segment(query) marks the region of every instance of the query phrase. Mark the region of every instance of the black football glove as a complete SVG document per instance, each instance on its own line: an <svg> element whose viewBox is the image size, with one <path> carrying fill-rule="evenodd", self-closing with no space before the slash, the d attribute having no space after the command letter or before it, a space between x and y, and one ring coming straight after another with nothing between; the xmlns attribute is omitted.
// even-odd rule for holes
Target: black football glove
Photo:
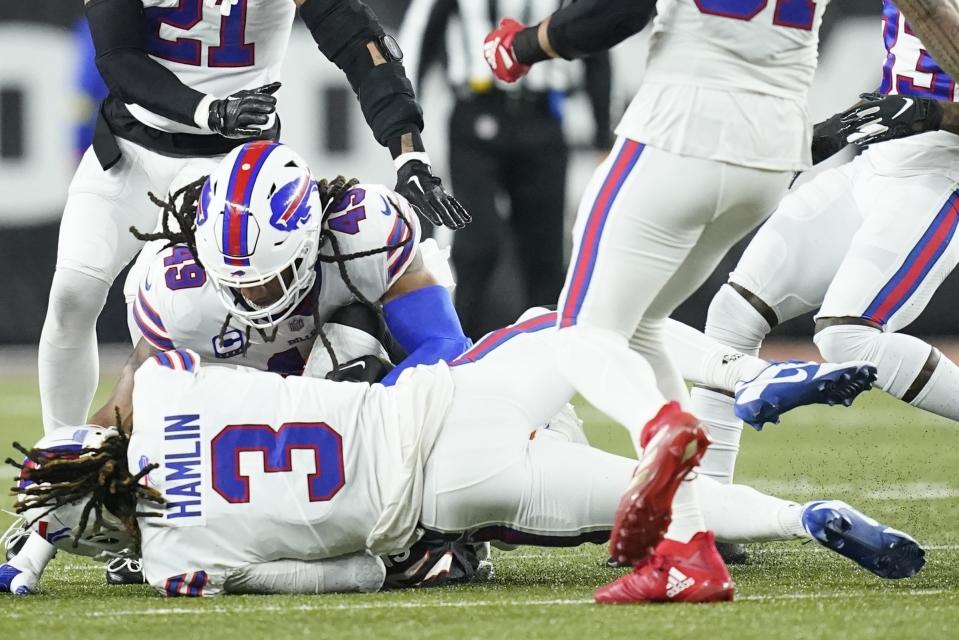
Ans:
<svg viewBox="0 0 959 640"><path fill-rule="evenodd" d="M239 91L223 99L215 100L210 106L208 123L211 130L227 138L244 139L258 136L263 133L263 127L269 122L269 116L276 111L276 98L272 95L280 88L281 83L275 82L252 90Z"/></svg>
<svg viewBox="0 0 959 640"><path fill-rule="evenodd" d="M394 368L392 364L376 356L368 355L354 359L342 364L326 375L326 379L339 382L364 382L372 384L380 381Z"/></svg>
<svg viewBox="0 0 959 640"><path fill-rule="evenodd" d="M401 166L397 173L397 183L395 191L407 199L417 212L436 226L443 225L452 229L461 229L471 221L471 217L462 205L451 195L446 192L440 179L432 174L430 166L418 160L410 160Z"/></svg>
<svg viewBox="0 0 959 640"><path fill-rule="evenodd" d="M936 100L898 95L883 95L875 93L864 93L859 96L864 101L843 114L842 121L847 141L863 148L876 143L909 136L928 131L939 130L944 110Z"/></svg>
<svg viewBox="0 0 959 640"><path fill-rule="evenodd" d="M843 125L841 119L845 112L835 115L826 120L814 125L811 148L812 152L812 161L814 165L827 159L841 150L848 144L842 132Z"/></svg>
<svg viewBox="0 0 959 640"><path fill-rule="evenodd" d="M942 107L935 100L897 95L883 95L875 93L860 94L861 102L814 126L812 150L814 164L826 159L849 144L856 144L860 149L876 143L909 136L927 131L938 130L942 119Z"/></svg>

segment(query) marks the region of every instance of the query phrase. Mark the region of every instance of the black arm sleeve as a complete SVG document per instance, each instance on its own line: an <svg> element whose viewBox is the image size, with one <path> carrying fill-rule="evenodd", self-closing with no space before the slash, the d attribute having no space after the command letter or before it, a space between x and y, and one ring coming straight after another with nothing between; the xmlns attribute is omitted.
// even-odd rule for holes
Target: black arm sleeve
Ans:
<svg viewBox="0 0 959 640"><path fill-rule="evenodd" d="M655 9L655 0L577 0L552 14L548 29L548 36L552 47L561 57L568 60L582 57L608 49L637 33L647 24ZM547 58L539 46L537 40L537 27L531 27L519 33L514 41L514 51L520 63L531 64Z"/></svg>
<svg viewBox="0 0 959 640"><path fill-rule="evenodd" d="M613 147L611 120L612 68L610 54L604 51L585 58L585 87L591 104L596 130L594 138L594 145L597 150L607 151Z"/></svg>
<svg viewBox="0 0 959 640"><path fill-rule="evenodd" d="M416 101L412 85L406 76L402 62L390 59L386 52L380 51L383 60L375 61L369 47L371 42L379 50L384 31L372 11L360 0L307 0L300 8L300 14L323 54L344 72L358 98L366 120L378 142L385 147L394 139L406 133L419 133L423 127L422 111Z"/></svg>
<svg viewBox="0 0 959 640"><path fill-rule="evenodd" d="M140 0L92 0L84 7L96 51L96 65L111 93L125 103L136 104L157 114L183 124L195 126L195 112L204 94L185 85L170 71L149 57L146 52L146 29L144 9Z"/></svg>

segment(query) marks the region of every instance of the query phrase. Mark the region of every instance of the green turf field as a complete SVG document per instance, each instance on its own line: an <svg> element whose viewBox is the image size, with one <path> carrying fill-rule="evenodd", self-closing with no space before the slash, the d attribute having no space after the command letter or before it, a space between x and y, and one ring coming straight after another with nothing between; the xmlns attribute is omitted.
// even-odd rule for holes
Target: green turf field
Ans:
<svg viewBox="0 0 959 640"><path fill-rule="evenodd" d="M62 638L312 638L497 639L710 638L794 639L919 638L926 640L959 637L959 436L955 425L891 401L872 391L852 409L806 409L787 416L783 424L759 434L747 430L737 480L797 501L827 496L844 498L876 517L916 535L928 548L926 569L914 580L884 582L813 544L784 543L753 547L750 564L731 569L738 586L738 602L722 605L599 607L589 603L594 588L619 574L602 566L605 550L597 545L558 551L532 547L495 555L496 577L492 583L465 587L356 596L273 597L229 597L205 600L165 599L145 587L106 587L101 565L60 554L41 582L41 594L25 598L0 595L0 640L43 637ZM6 444L16 438L30 443L39 431L37 389L33 378L0 377L0 460L13 451ZM625 437L597 413L583 409L593 443L619 451L629 450ZM11 519L0 513L0 526L5 527Z"/></svg>

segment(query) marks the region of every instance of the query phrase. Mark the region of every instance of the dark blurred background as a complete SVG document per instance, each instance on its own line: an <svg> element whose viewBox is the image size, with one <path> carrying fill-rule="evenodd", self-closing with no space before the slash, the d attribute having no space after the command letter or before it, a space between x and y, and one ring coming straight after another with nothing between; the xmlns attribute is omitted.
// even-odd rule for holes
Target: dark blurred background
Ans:
<svg viewBox="0 0 959 640"><path fill-rule="evenodd" d="M47 293L55 262L59 216L76 159L84 143L84 126L96 108L97 90L83 74L87 52L79 19L82 13L82 0L7 0L0 4L0 274L0 306L5 312L0 327L0 344L33 344L38 338L46 309ZM347 173L371 182L391 183L393 176L387 153L374 144L342 74L321 56L302 25L295 28L280 95L285 141L294 143L310 160L319 175ZM852 103L859 92L876 87L883 55L878 0L845 0L831 3L822 35L821 64L810 98L810 117L817 120ZM568 228L581 190L599 159L591 143L594 133L584 97L571 97L564 125L571 150L565 218ZM425 79L420 96L426 113L426 139L437 170L447 176L446 126L451 100L440 69ZM613 120L614 125L640 80L646 37L643 33L613 51ZM929 334L951 334L959 324L959 309L951 300L959 291L959 279L950 278L912 331ZM495 276L496 295L489 298L489 313L495 317L515 317L523 305L515 272L516 258L507 253ZM128 339L119 278L98 327L101 342L122 342ZM730 255L711 280L678 312L682 319L701 327L707 302L735 262L738 252ZM398 31L408 4L407 0L367 0L390 30ZM780 328L780 332L800 335L811 331L811 322L803 317ZM437 238L442 245L450 242L449 235L440 232Z"/></svg>

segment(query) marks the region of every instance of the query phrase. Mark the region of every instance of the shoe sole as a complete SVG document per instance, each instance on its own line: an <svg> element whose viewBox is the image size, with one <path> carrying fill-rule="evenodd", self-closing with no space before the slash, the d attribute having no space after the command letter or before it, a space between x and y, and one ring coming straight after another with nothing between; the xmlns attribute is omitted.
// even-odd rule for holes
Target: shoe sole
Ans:
<svg viewBox="0 0 959 640"><path fill-rule="evenodd" d="M925 551L916 541L893 533L881 533L882 546L877 548L852 533L853 525L839 510L833 510L832 515L825 522L823 527L827 535L827 541L824 546L850 559L877 576L886 579L901 579L915 576L925 564Z"/></svg>
<svg viewBox="0 0 959 640"><path fill-rule="evenodd" d="M709 440L702 425L698 423L694 425L669 425L661 429L648 444L642 460L636 470L630 485L619 504L609 543L610 557L623 565L634 564L642 559L662 540L671 521L671 504L680 484L689 472L698 465L708 446Z"/></svg>
<svg viewBox="0 0 959 640"><path fill-rule="evenodd" d="M877 378L877 368L871 365L856 365L835 370L815 379L817 384L813 393L797 402L784 404L780 396L772 395L759 406L751 419L739 417L756 428L760 428L766 423L778 423L782 414L799 407L817 404L823 404L831 406L841 404L848 407L862 393L870 389Z"/></svg>
<svg viewBox="0 0 959 640"><path fill-rule="evenodd" d="M610 605L653 604L666 604L670 603L683 604L703 604L721 602L731 602L735 600L735 584L730 581L717 582L713 581L706 581L697 585L697 589L688 597L647 599L630 597L622 593L617 594L614 589L609 589L615 582L600 588L594 593L594 600L597 604Z"/></svg>

